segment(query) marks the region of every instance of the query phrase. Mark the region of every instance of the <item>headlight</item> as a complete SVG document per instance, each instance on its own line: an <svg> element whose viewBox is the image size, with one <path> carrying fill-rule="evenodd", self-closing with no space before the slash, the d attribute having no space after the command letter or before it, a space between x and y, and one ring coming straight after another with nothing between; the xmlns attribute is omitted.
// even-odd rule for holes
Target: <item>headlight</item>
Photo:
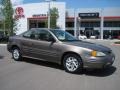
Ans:
<svg viewBox="0 0 120 90"><path fill-rule="evenodd" d="M98 57L101 56L105 56L107 55L102 52L96 51L92 51L91 54L91 56L97 57L98 55Z"/></svg>

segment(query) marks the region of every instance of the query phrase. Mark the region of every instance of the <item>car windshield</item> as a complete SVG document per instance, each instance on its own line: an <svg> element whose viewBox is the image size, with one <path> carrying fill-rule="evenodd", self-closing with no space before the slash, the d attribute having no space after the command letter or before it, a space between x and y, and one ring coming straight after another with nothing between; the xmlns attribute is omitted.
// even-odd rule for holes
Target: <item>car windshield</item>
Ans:
<svg viewBox="0 0 120 90"><path fill-rule="evenodd" d="M79 40L70 34L62 30L51 30L51 32L59 39L57 40L64 41L77 41Z"/></svg>

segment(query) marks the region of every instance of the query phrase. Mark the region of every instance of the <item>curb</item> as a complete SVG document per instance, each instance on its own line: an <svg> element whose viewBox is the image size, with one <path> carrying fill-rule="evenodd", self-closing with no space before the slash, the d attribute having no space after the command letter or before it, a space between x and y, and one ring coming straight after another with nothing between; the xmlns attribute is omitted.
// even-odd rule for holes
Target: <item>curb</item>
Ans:
<svg viewBox="0 0 120 90"><path fill-rule="evenodd" d="M110 44L113 46L120 46L120 44Z"/></svg>
<svg viewBox="0 0 120 90"><path fill-rule="evenodd" d="M0 46L7 46L7 44L0 44Z"/></svg>

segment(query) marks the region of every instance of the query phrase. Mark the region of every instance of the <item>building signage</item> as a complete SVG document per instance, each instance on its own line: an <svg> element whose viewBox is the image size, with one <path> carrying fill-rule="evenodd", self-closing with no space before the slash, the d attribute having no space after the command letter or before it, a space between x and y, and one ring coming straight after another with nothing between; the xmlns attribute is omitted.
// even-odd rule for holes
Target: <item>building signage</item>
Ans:
<svg viewBox="0 0 120 90"><path fill-rule="evenodd" d="M35 14L31 16L36 18L40 17L46 17L48 15L46 14Z"/></svg>
<svg viewBox="0 0 120 90"><path fill-rule="evenodd" d="M99 18L99 13L97 12L95 13L79 13L79 17L84 18Z"/></svg>
<svg viewBox="0 0 120 90"><path fill-rule="evenodd" d="M15 19L25 18L24 11L25 10L21 7L17 7L15 10Z"/></svg>

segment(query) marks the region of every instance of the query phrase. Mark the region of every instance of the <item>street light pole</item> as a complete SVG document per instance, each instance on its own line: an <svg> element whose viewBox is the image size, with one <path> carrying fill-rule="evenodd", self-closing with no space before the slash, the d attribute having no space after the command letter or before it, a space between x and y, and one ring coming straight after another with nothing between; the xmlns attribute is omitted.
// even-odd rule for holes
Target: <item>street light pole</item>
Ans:
<svg viewBox="0 0 120 90"><path fill-rule="evenodd" d="M100 27L101 31L100 32L101 39L103 39L103 33L104 21L103 11L104 9L102 7L101 12L101 16Z"/></svg>
<svg viewBox="0 0 120 90"><path fill-rule="evenodd" d="M74 8L74 36L77 37L77 19L76 14L76 10Z"/></svg>
<svg viewBox="0 0 120 90"><path fill-rule="evenodd" d="M44 1L48 2L48 29L50 29L50 16L51 18L50 11L50 4L51 0L46 0Z"/></svg>
<svg viewBox="0 0 120 90"><path fill-rule="evenodd" d="M50 29L50 15L51 17L50 12L50 1L47 3L49 4L48 7L48 29Z"/></svg>

